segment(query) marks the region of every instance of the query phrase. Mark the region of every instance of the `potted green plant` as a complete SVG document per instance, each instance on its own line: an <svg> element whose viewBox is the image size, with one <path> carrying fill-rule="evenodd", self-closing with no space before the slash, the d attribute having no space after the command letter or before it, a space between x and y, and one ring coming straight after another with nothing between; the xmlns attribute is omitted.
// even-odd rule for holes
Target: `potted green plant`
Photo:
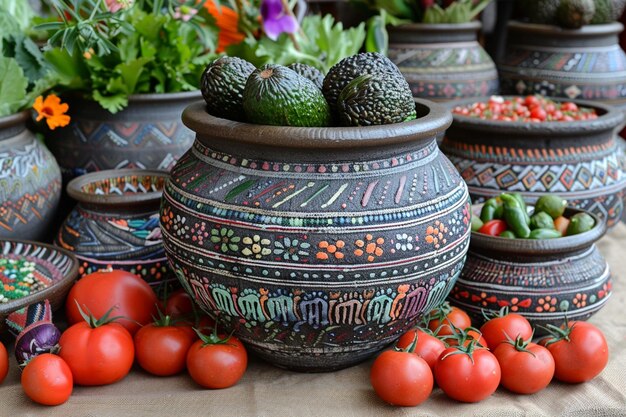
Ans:
<svg viewBox="0 0 626 417"><path fill-rule="evenodd" d="M446 101L460 98L490 95L498 92L498 76L494 62L477 40L477 35L482 26L480 22L475 19L491 0L436 0L357 0L380 13L368 20L368 30L367 49L386 53L393 62L398 66L410 85L414 96L439 101Z"/></svg>
<svg viewBox="0 0 626 417"><path fill-rule="evenodd" d="M39 112L38 121L45 118L50 130L65 125L70 121L66 114L67 104L61 103L57 96L51 95L45 99L41 96L53 82L53 78L38 48L23 32L32 13L25 1L13 3L11 8L0 7L0 25L3 29L0 36L0 122L0 237L41 240L47 233L60 199L61 189L61 176L59 167L51 153L26 126L31 118L31 107L35 107Z"/></svg>
<svg viewBox="0 0 626 417"><path fill-rule="evenodd" d="M202 1L175 2L164 0L48 0L59 20L42 24L36 28L50 32L45 58L59 75L57 87L69 104L72 121L68 127L46 134L49 147L56 156L64 174L70 177L90 171L119 168L149 168L169 169L190 146L193 140L193 133L181 124L180 118L183 108L200 97L199 86L200 75L207 64L213 58L217 33L213 19L203 7Z"/></svg>

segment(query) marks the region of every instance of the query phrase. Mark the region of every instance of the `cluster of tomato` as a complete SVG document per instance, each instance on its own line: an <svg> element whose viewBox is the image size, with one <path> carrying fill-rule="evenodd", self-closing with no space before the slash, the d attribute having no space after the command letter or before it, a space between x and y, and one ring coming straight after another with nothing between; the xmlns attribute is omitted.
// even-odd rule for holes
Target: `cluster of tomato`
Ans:
<svg viewBox="0 0 626 417"><path fill-rule="evenodd" d="M608 349L605 337L599 329L587 322L577 321L566 322L562 327L547 325L550 335L533 344L533 330L529 322L522 316L504 309L494 314L478 329L471 327L471 319L463 310L445 304L427 316L424 325L408 332L399 339L394 349L385 351L377 357L371 368L370 375L371 384L379 397L390 404L401 406L414 406L423 402L430 396L435 382L447 396L462 402L477 402L485 399L495 392L500 385L512 392L520 394L531 394L546 388L553 378L567 383L578 383L590 380L599 374L608 363Z"/></svg>
<svg viewBox="0 0 626 417"><path fill-rule="evenodd" d="M561 122L596 119L598 116L595 109L580 107L574 102L557 102L539 95L530 95L525 97L518 96L509 98L505 98L501 96L491 96L487 102L477 102L464 106L457 106L451 111L456 114L490 120L529 122Z"/></svg>
<svg viewBox="0 0 626 417"><path fill-rule="evenodd" d="M66 315L70 326L60 336L58 354L42 353L26 363L21 376L22 386L27 396L36 402L46 405L61 405L70 397L74 385L93 386L110 384L121 380L129 373L134 362L149 373L160 376L174 375L186 369L193 380L203 387L213 389L230 387L239 381L247 368L247 352L237 337L217 334L215 323L206 316L194 322L194 310L191 298L182 290L172 293L164 304L160 302L151 287L139 277L124 271L95 272L82 278L71 289L66 301ZM0 383L8 373L8 359L6 350L0 342Z"/></svg>

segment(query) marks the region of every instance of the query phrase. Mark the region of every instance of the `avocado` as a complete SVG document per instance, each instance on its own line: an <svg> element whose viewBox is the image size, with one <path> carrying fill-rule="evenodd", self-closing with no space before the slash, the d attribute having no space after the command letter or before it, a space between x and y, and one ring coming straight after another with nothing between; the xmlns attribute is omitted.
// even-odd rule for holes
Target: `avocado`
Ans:
<svg viewBox="0 0 626 417"><path fill-rule="evenodd" d="M560 0L522 0L518 2L523 14L526 15L531 23L546 24L551 24L555 23L556 13L560 4Z"/></svg>
<svg viewBox="0 0 626 417"><path fill-rule="evenodd" d="M593 24L601 24L608 23L612 21L612 7L611 0L595 0L595 12L593 18L590 23Z"/></svg>
<svg viewBox="0 0 626 417"><path fill-rule="evenodd" d="M365 126L389 124L412 120L416 118L415 104L408 83L401 75L390 73L363 74L352 80L341 92L337 101L337 105L341 126Z"/></svg>
<svg viewBox="0 0 626 417"><path fill-rule="evenodd" d="M610 22L614 21L618 21L622 15L626 6L626 0L611 0L611 18Z"/></svg>
<svg viewBox="0 0 626 417"><path fill-rule="evenodd" d="M367 74L373 74L388 73L403 77L396 65L390 60L382 54L374 52L362 53L345 58L333 66L329 71L324 80L322 91L330 106L332 112L336 115L337 109L337 100L342 90L354 79L359 76Z"/></svg>
<svg viewBox="0 0 626 417"><path fill-rule="evenodd" d="M595 13L595 5L594 0L561 0L556 16L557 22L561 27L571 29L577 29L590 23Z"/></svg>
<svg viewBox="0 0 626 417"><path fill-rule="evenodd" d="M247 119L253 123L286 126L328 126L332 120L329 107L322 93L312 81L300 75L291 69L280 65L266 64L252 73L246 83L243 95L243 106Z"/></svg>
<svg viewBox="0 0 626 417"><path fill-rule="evenodd" d="M254 65L240 58L224 56L214 61L207 66L201 77L201 92L207 104L207 108L209 113L215 116L240 121L244 121L243 100L243 95L244 87L249 76L255 69Z"/></svg>
<svg viewBox="0 0 626 417"><path fill-rule="evenodd" d="M318 69L314 67L305 64L299 63L294 63L287 66L291 69L297 73L306 78L310 80L321 90L322 88L324 77L323 73Z"/></svg>

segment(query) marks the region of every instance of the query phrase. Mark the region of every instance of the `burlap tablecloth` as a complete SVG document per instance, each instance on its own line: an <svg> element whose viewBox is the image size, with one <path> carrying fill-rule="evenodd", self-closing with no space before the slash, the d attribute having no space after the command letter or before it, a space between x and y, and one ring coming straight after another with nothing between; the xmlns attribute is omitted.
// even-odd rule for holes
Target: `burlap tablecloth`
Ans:
<svg viewBox="0 0 626 417"><path fill-rule="evenodd" d="M621 224L600 241L599 246L611 266L614 280L614 292L606 307L590 320L604 331L609 343L611 361L601 375L589 383L570 385L554 382L542 392L529 396L514 395L501 388L491 397L477 404L462 404L447 398L439 389L435 389L430 398L418 407L398 408L386 405L377 398L369 383L369 369L372 361L338 372L322 374L303 374L282 370L252 358L245 376L236 386L229 389L212 391L199 389L186 374L165 378L153 377L136 368L121 382L105 387L76 387L70 401L58 407L45 407L34 404L23 394L19 382L19 372L14 365L8 377L0 387L0 416L122 417L163 416L357 416L478 416L482 417L501 416L551 416L585 417L626 416L626 258L626 225Z"/></svg>

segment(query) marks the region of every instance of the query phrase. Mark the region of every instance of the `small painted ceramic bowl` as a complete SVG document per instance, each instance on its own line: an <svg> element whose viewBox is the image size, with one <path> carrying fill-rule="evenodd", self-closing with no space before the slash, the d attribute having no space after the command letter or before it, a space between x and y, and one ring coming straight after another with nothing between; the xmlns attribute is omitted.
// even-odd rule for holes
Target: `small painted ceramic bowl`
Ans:
<svg viewBox="0 0 626 417"><path fill-rule="evenodd" d="M510 311L524 315L536 329L536 334L542 334L542 329L536 325L554 324L560 325L566 316L571 320L586 320L605 305L611 293L611 276L608 264L594 244L605 234L606 226L594 213L586 212L595 219L595 225L590 231L576 235L547 240L509 239L472 232L467 261L448 299L453 304L467 311L471 315L475 325L480 325L484 320L481 310L496 311L506 306ZM569 217L583 210L567 208L564 216ZM471 208L475 214L480 213L481 205L475 205Z"/></svg>
<svg viewBox="0 0 626 417"><path fill-rule="evenodd" d="M71 252L46 244L21 240L0 240L0 279L4 285L17 287L16 279L23 282L23 277L28 278L37 289L24 296L14 299L6 298L6 293L2 293L2 299L9 300L6 302L0 302L0 332L4 330L6 317L11 313L29 305L48 299L54 311L64 304L66 296L78 275L78 260ZM16 274L12 269L19 265L22 270Z"/></svg>

